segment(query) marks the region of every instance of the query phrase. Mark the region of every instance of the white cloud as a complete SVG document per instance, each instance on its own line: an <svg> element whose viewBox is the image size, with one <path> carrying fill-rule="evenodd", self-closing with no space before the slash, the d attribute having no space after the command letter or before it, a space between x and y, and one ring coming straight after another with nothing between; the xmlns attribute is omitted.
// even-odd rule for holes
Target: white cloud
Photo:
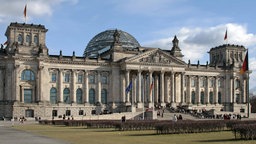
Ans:
<svg viewBox="0 0 256 144"><path fill-rule="evenodd" d="M250 49L255 49L256 45L256 36L255 34L247 33L246 25L242 25L231 23L228 24L224 25L218 25L213 27L203 28L198 27L196 28L184 27L179 29L177 33L177 36L179 40L179 44L183 54L185 55L183 60L187 60L190 59L191 61L195 61L200 60L205 56L210 49L211 48L220 45L225 44L224 37L226 29L228 30L228 43L240 45L244 45L246 47ZM164 38L150 41L143 43L147 46L159 47L165 49L170 49L172 46L171 42L173 38L174 37L166 37L168 38Z"/></svg>
<svg viewBox="0 0 256 144"><path fill-rule="evenodd" d="M15 20L17 21L22 20L23 16L23 13L25 5L27 4L27 10L28 16L29 18L35 16L51 16L54 10L55 6L59 5L63 3L77 4L79 0L32 0L28 1L14 0L9 1L5 0L0 0L1 5L0 6L0 23L6 21L11 21Z"/></svg>
<svg viewBox="0 0 256 144"><path fill-rule="evenodd" d="M228 34L228 43L232 44L243 45L249 50L249 67L252 72L250 76L250 87L256 89L256 83L255 85L256 77L256 58L253 57L256 55L256 34L248 33L246 25L242 25L233 23L229 23L227 24L219 25L212 27L205 28L195 27L197 28L186 27L180 28L177 33L177 36L179 40L179 45L181 49L184 56L183 60L187 62L190 59L192 63L196 63L198 59L202 64L209 60L207 52L212 48L226 43L224 39L225 32L227 28ZM143 45L147 46L163 48L164 49L171 49L172 45L171 41L173 40L173 37L167 37L165 38L159 39L146 42L145 41Z"/></svg>

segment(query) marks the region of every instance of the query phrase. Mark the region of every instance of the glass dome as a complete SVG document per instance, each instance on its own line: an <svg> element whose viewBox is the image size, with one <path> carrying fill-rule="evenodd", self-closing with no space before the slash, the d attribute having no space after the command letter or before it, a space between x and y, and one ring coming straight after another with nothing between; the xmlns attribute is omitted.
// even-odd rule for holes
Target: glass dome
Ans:
<svg viewBox="0 0 256 144"><path fill-rule="evenodd" d="M138 47L140 47L140 45L136 39L131 35L128 33L121 30L107 30L98 34L91 39L88 44L84 52L84 56L95 57L97 57L97 55L102 53L110 49L113 44L115 40L114 36L115 32L118 32L119 36L119 42L123 49L132 49Z"/></svg>

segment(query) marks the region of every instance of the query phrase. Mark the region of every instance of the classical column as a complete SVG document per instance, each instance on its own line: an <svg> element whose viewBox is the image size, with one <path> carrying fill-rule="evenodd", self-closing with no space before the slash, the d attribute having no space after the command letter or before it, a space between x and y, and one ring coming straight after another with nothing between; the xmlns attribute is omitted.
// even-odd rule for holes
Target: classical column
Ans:
<svg viewBox="0 0 256 144"><path fill-rule="evenodd" d="M97 99L96 100L98 101L95 101L101 103L101 75L100 71L98 71L97 80L97 88L98 90L97 95Z"/></svg>
<svg viewBox="0 0 256 144"><path fill-rule="evenodd" d="M174 78L175 73L173 71L171 74L171 103L174 103L175 101L175 96L174 98L175 94L174 91L175 87L175 83Z"/></svg>
<svg viewBox="0 0 256 144"><path fill-rule="evenodd" d="M154 98L153 103L157 102L156 103L158 102L159 92L159 79L158 75L155 75L154 78Z"/></svg>
<svg viewBox="0 0 256 144"><path fill-rule="evenodd" d="M42 82L43 84L42 79L43 75L42 77L42 71L44 67L45 66L40 66L38 67L37 82L36 92L37 91L35 94L35 99L32 99L36 102L37 101L47 100L44 98L43 97L44 90L43 92L42 88L42 84L43 86Z"/></svg>
<svg viewBox="0 0 256 144"><path fill-rule="evenodd" d="M141 71L138 71L138 98L137 102L139 102L140 104L141 100L141 93L142 89L140 88L142 87L141 80L142 82L141 75Z"/></svg>
<svg viewBox="0 0 256 144"><path fill-rule="evenodd" d="M209 104L209 78L210 77L206 76L206 90L205 91L206 99L205 103L206 101L206 104Z"/></svg>
<svg viewBox="0 0 256 144"><path fill-rule="evenodd" d="M234 98L234 77L232 76L233 77L229 76L229 79L225 79L228 81L230 80L229 84L230 90L230 95L227 94L226 96L230 96L229 99L231 101L226 100L228 101L224 101L226 102L235 103L236 102Z"/></svg>
<svg viewBox="0 0 256 144"><path fill-rule="evenodd" d="M129 76L130 71L127 70L126 73L126 88L128 88L130 82L128 81L130 81ZM129 96L130 92L126 92L126 103L129 103L130 101Z"/></svg>
<svg viewBox="0 0 256 144"><path fill-rule="evenodd" d="M242 87L241 85L242 91L242 103L247 103L247 79L244 79L244 77L241 79L242 83L241 82Z"/></svg>
<svg viewBox="0 0 256 144"><path fill-rule="evenodd" d="M63 80L63 69L59 69L59 77L58 82L59 80L58 85L58 87L59 99L58 98L59 102L63 102L63 82L62 84Z"/></svg>
<svg viewBox="0 0 256 144"><path fill-rule="evenodd" d="M218 78L216 75L215 79L215 83L214 96L214 103L217 104L218 104Z"/></svg>
<svg viewBox="0 0 256 144"><path fill-rule="evenodd" d="M137 99L136 98L137 88L137 84L136 75L134 75L136 74L132 75L132 88L131 93L132 91L131 103L134 104L136 103Z"/></svg>
<svg viewBox="0 0 256 144"><path fill-rule="evenodd" d="M187 91L187 103L191 104L191 76L189 75L187 76L187 80L188 84L187 82L187 89L186 87Z"/></svg>
<svg viewBox="0 0 256 144"><path fill-rule="evenodd" d="M20 81L18 72L20 65L15 65L15 70L14 74L15 80L14 84L15 86L15 91L13 100L21 101L20 100L20 92L19 79ZM1 70L1 77L4 78L3 70ZM4 95L3 91L2 94L3 95Z"/></svg>
<svg viewBox="0 0 256 144"><path fill-rule="evenodd" d="M164 94L164 102L166 103L170 103L170 98L169 100L170 95L169 90L170 81L170 77L169 76L165 76L165 83L164 81L165 85L164 83L165 88L163 89L165 89Z"/></svg>
<svg viewBox="0 0 256 144"><path fill-rule="evenodd" d="M121 78L121 102L125 102L126 101L125 96L126 96L125 91L125 87L126 89L125 84L125 76L123 72L121 74L120 72Z"/></svg>
<svg viewBox="0 0 256 144"><path fill-rule="evenodd" d="M152 94L153 96L153 89L154 88L150 89L152 83L153 85L152 81L153 83L152 73L154 72L150 71L149 72L149 88L148 86L149 93L148 97L150 98L148 98L149 102L148 100L149 104L149 108L153 107Z"/></svg>
<svg viewBox="0 0 256 144"><path fill-rule="evenodd" d="M180 92L181 98L181 103L182 103L186 102L184 100L184 73L181 73L181 94Z"/></svg>
<svg viewBox="0 0 256 144"><path fill-rule="evenodd" d="M88 80L88 73L89 72L85 71L85 79L84 77L85 81L85 85L84 88L85 93L84 96L84 103L89 103L89 93Z"/></svg>
<svg viewBox="0 0 256 144"><path fill-rule="evenodd" d="M75 79L76 70L72 70L72 75L71 88L72 88L71 91L72 92L71 95L71 103L75 102L74 103L77 101L76 100L76 85L75 84L76 80L75 82L76 77Z"/></svg>
<svg viewBox="0 0 256 144"><path fill-rule="evenodd" d="M201 104L200 99L201 101L200 92L200 78L201 77L197 76L196 90L197 101L195 101L199 104Z"/></svg>
<svg viewBox="0 0 256 144"><path fill-rule="evenodd" d="M143 77L143 99L144 105L147 101L148 103L148 95L147 82L147 77L145 74Z"/></svg>
<svg viewBox="0 0 256 144"><path fill-rule="evenodd" d="M160 80L160 84L161 82L160 87L160 100L161 106L164 106L164 100L165 92L164 94L165 86L165 81L164 76L165 72L163 71L161 71Z"/></svg>

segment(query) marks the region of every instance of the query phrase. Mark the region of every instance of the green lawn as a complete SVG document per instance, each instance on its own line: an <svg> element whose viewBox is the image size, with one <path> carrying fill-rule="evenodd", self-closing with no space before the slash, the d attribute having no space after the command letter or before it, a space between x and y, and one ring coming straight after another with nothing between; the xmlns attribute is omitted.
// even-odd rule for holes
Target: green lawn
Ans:
<svg viewBox="0 0 256 144"><path fill-rule="evenodd" d="M249 141L235 140L233 135L231 131L217 132L208 133L186 134L180 134L156 135L156 132L154 130L150 131L116 131L113 129L87 129L83 127L68 127L62 126L40 125L18 125L13 127L22 130L36 134L54 138L59 139L70 142L73 144L114 144L112 143L119 144L185 144L187 143L192 144L196 144L200 143L205 144L207 143L212 144L235 144L235 143L239 144L244 143L248 144L256 143L256 141Z"/></svg>

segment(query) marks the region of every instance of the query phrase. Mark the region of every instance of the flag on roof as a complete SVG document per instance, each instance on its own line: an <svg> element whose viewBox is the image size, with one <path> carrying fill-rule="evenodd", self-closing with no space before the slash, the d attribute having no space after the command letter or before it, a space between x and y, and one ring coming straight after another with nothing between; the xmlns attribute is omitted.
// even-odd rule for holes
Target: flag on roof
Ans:
<svg viewBox="0 0 256 144"><path fill-rule="evenodd" d="M248 66L248 50L245 57L245 58L243 62L243 64L240 70L240 73L243 74L247 71L248 71L249 67Z"/></svg>

